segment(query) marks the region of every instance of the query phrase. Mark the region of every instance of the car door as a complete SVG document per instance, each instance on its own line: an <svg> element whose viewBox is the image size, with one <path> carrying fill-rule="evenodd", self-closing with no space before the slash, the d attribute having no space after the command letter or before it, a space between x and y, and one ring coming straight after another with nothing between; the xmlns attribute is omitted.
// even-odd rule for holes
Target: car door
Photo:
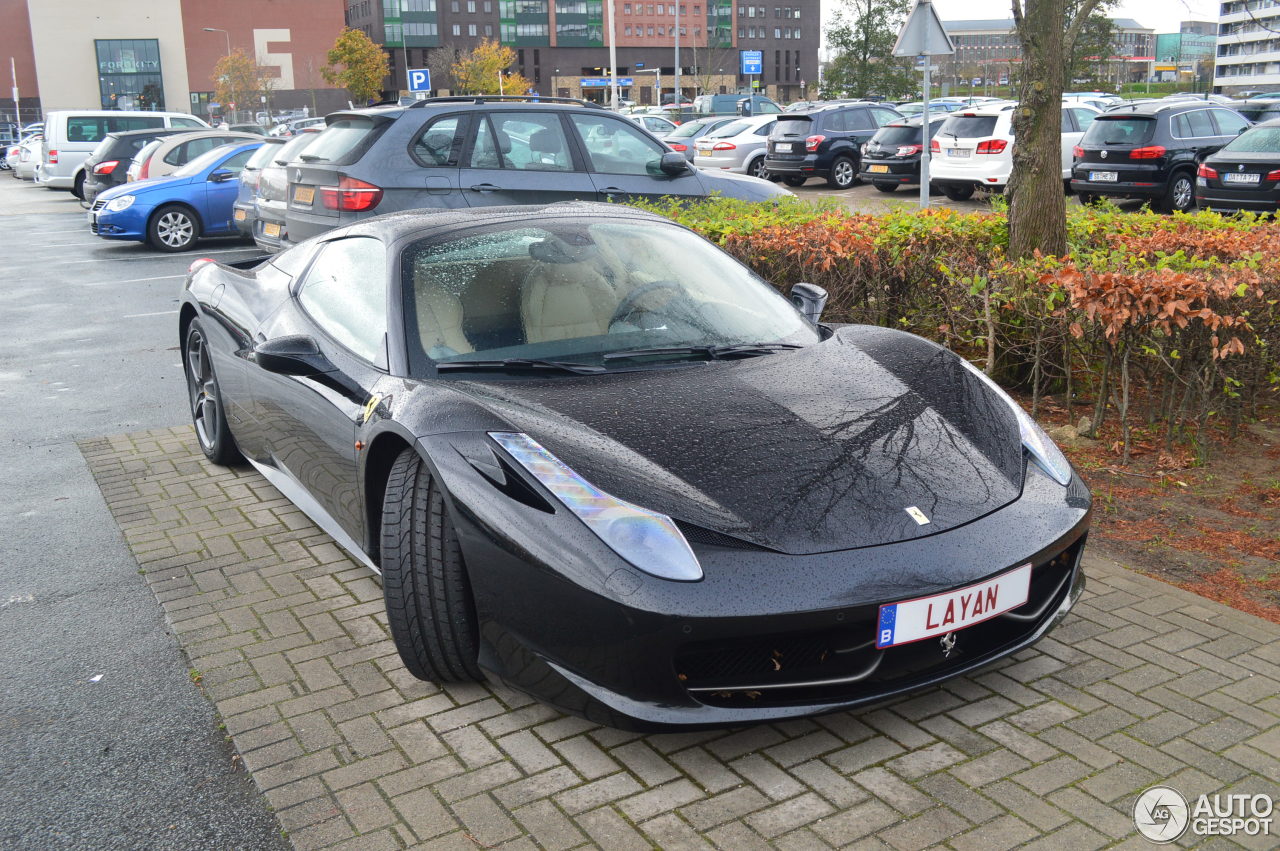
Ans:
<svg viewBox="0 0 1280 851"><path fill-rule="evenodd" d="M256 346L295 334L311 338L334 370L305 376L284 375L267 371L255 363L249 366L254 398L254 410L270 462L302 485L313 499L357 541L364 539L363 503L357 481L356 435L376 382L386 374L387 293L387 248L377 238L363 236L334 239L323 244L295 287L292 296L260 326L255 334Z"/></svg>
<svg viewBox="0 0 1280 851"><path fill-rule="evenodd" d="M1080 143L1089 125L1098 113L1093 110L1080 106L1063 107L1062 114L1062 141L1061 145L1062 157L1062 175L1065 180L1070 178L1074 160L1074 150Z"/></svg>
<svg viewBox="0 0 1280 851"><path fill-rule="evenodd" d="M227 157L218 165L206 174L204 191L205 203L201 213L204 233L210 235L231 232L234 228L233 215L235 202L239 191L239 173L257 148L248 148Z"/></svg>
<svg viewBox="0 0 1280 851"><path fill-rule="evenodd" d="M665 146L625 120L593 110L571 113L570 122L576 133L576 140L588 165L596 197L603 201L670 196L683 197L703 197L706 191L694 168L689 168L677 175L667 175L660 168L662 156L669 152Z"/></svg>
<svg viewBox="0 0 1280 851"><path fill-rule="evenodd" d="M472 123L471 117L464 114L447 114L432 118L422 127L409 146L410 160L403 168L394 170L396 185L385 187L390 202L382 205L385 210L432 208L457 208L469 205L461 189L461 160L467 129Z"/></svg>
<svg viewBox="0 0 1280 851"><path fill-rule="evenodd" d="M471 129L471 138L463 159L463 167L459 177L467 204L474 207L520 204L543 204L571 200L592 200L595 192L594 185L569 141L569 134L557 111L496 110L486 115L477 113Z"/></svg>

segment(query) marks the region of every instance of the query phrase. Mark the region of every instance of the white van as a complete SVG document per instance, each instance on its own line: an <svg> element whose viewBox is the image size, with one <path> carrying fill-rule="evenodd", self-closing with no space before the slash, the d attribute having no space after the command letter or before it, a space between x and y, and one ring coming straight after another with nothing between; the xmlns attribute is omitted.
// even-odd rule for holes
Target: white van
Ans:
<svg viewBox="0 0 1280 851"><path fill-rule="evenodd" d="M207 123L189 114L169 112L56 110L46 113L42 154L41 183L49 188L71 190L79 197L83 197L82 188L84 177L82 164L100 141L110 132L159 128L177 128L208 129Z"/></svg>

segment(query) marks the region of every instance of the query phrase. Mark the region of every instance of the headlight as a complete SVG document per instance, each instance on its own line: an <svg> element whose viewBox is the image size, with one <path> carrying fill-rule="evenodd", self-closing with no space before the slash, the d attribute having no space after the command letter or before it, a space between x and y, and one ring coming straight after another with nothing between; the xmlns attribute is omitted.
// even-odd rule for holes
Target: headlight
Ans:
<svg viewBox="0 0 1280 851"><path fill-rule="evenodd" d="M588 482L528 435L521 433L502 433L491 432L490 436L606 544L620 556L641 570L664 579L694 581L703 578L703 573L696 556L670 517L648 510L611 496Z"/></svg>
<svg viewBox="0 0 1280 851"><path fill-rule="evenodd" d="M1033 460L1052 478L1063 486L1067 486L1071 480L1072 474L1069 462L1046 432L1002 389L982 371L964 358L960 358L961 363L970 371L976 375L1008 404L1018 422L1022 445L1031 455Z"/></svg>
<svg viewBox="0 0 1280 851"><path fill-rule="evenodd" d="M130 207L135 202L135 196L127 194L110 200L106 205L105 209L109 211L116 212L122 211Z"/></svg>

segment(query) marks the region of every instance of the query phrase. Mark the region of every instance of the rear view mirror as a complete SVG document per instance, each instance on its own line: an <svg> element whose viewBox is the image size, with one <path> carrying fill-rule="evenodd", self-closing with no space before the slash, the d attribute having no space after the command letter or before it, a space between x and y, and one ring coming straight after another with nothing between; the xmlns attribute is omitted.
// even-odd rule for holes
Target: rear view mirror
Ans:
<svg viewBox="0 0 1280 851"><path fill-rule="evenodd" d="M309 376L336 371L334 365L324 356L313 338L305 335L288 335L258 343L254 350L253 358L257 365L268 372L284 375L301 376Z"/></svg>
<svg viewBox="0 0 1280 851"><path fill-rule="evenodd" d="M829 296L826 290L813 284L805 282L800 282L793 285L790 292L790 300L802 314L814 324L818 323Z"/></svg>
<svg viewBox="0 0 1280 851"><path fill-rule="evenodd" d="M687 172L689 168L689 165L683 154L676 152L669 152L663 154L660 161L660 170L665 174L671 176L678 176Z"/></svg>
<svg viewBox="0 0 1280 851"><path fill-rule="evenodd" d="M238 176L237 173L226 169L215 169L208 177L209 182L217 183L226 182L234 179Z"/></svg>

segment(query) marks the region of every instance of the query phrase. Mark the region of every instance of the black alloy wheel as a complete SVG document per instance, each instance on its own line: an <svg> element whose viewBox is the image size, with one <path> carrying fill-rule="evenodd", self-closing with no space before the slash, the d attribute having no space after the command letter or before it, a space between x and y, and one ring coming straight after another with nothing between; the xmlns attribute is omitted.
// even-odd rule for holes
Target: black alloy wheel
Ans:
<svg viewBox="0 0 1280 851"><path fill-rule="evenodd" d="M193 423L200 447L208 459L216 464L228 466L243 460L227 422L223 403L213 366L207 337L199 321L194 319L188 328L184 348L184 369L186 376Z"/></svg>

